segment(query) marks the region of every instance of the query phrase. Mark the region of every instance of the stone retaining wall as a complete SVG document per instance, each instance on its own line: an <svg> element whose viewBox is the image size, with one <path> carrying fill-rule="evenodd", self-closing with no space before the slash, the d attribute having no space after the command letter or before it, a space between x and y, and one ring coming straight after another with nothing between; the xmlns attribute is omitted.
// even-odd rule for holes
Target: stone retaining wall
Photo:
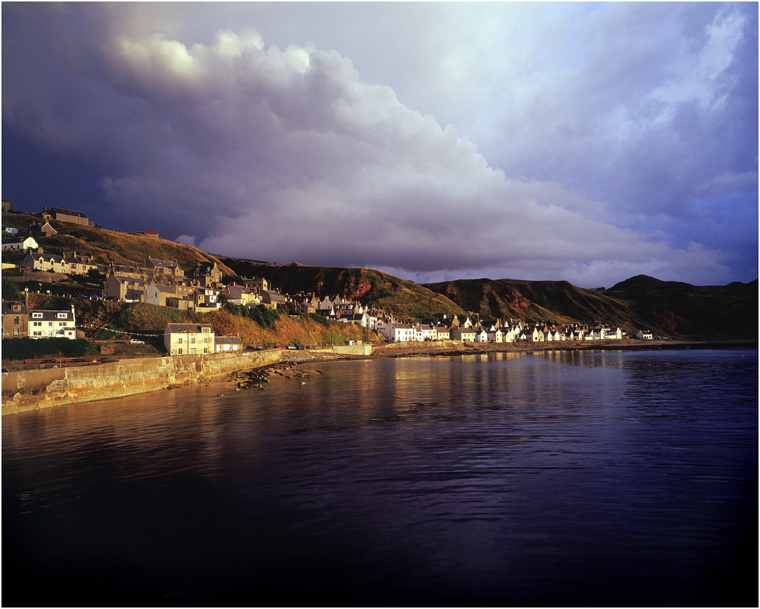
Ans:
<svg viewBox="0 0 760 609"><path fill-rule="evenodd" d="M281 361L281 350L269 350L250 353L170 356L138 359L126 359L94 366L28 370L4 373L2 379L2 415L11 414L48 407L125 396L164 389L174 385L198 382L225 375L238 370L249 370Z"/></svg>

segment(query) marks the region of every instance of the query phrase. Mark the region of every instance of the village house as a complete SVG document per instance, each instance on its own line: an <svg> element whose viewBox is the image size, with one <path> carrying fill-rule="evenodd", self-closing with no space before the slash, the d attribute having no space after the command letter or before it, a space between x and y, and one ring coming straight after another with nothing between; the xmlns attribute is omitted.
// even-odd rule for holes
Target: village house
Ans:
<svg viewBox="0 0 760 609"><path fill-rule="evenodd" d="M227 285L228 302L235 304L247 306L258 304L259 300L257 295L249 288L239 285Z"/></svg>
<svg viewBox="0 0 760 609"><path fill-rule="evenodd" d="M413 340L415 334L413 326L411 324L391 323L383 329L383 334L388 341L395 342L405 342Z"/></svg>
<svg viewBox="0 0 760 609"><path fill-rule="evenodd" d="M208 354L213 353L215 341L214 334L212 326L205 324L190 324L168 323L165 329L164 338L164 345L168 354L173 356L178 355Z"/></svg>
<svg viewBox="0 0 760 609"><path fill-rule="evenodd" d="M43 211L38 215L45 219L50 218L57 221L73 223L88 226L94 226L94 223L88 219L87 215L82 212L53 207L50 208L44 207Z"/></svg>
<svg viewBox="0 0 760 609"><path fill-rule="evenodd" d="M168 306L167 299L172 298L177 298L176 286L171 284L152 281L147 286L144 293L144 298L143 302L159 306Z"/></svg>
<svg viewBox="0 0 760 609"><path fill-rule="evenodd" d="M63 274L67 272L67 265L65 260L60 256L49 254L28 252L24 257L19 264L19 269L36 270Z"/></svg>
<svg viewBox="0 0 760 609"><path fill-rule="evenodd" d="M222 281L223 274L216 262L212 263L206 263L200 264L197 268L192 271L190 276L195 279L197 284L203 287L210 287Z"/></svg>
<svg viewBox="0 0 760 609"><path fill-rule="evenodd" d="M476 330L470 326L466 327L463 323L458 326L452 327L450 334L452 340L459 340L463 342L475 342L476 338Z"/></svg>
<svg viewBox="0 0 760 609"><path fill-rule="evenodd" d="M3 338L18 338L28 336L28 312L25 304L17 301L2 301L2 334Z"/></svg>
<svg viewBox="0 0 760 609"><path fill-rule="evenodd" d="M177 279L184 277L184 272L176 262L150 258L149 256L148 261L147 268L151 270L154 277L158 278L163 277L169 277Z"/></svg>
<svg viewBox="0 0 760 609"><path fill-rule="evenodd" d="M41 225L37 223L30 225L29 230L30 235L34 236L43 237L52 237L57 235L57 231L46 221L45 223Z"/></svg>
<svg viewBox="0 0 760 609"><path fill-rule="evenodd" d="M144 302L149 283L138 277L118 275L111 272L104 283L103 294L104 298L117 300L121 302Z"/></svg>
<svg viewBox="0 0 760 609"><path fill-rule="evenodd" d="M267 309L283 309L287 307L287 298L280 293L270 290L263 290L261 293L261 302Z"/></svg>
<svg viewBox="0 0 760 609"><path fill-rule="evenodd" d="M92 259L81 256L77 256L75 251L70 259L68 259L66 264L68 273L74 275L87 275L90 270L94 270L99 271L99 265Z"/></svg>
<svg viewBox="0 0 760 609"><path fill-rule="evenodd" d="M20 241L12 242L6 242L2 244L2 249L17 250L28 250L32 249L35 250L39 248L39 246L33 237L28 237L25 239Z"/></svg>
<svg viewBox="0 0 760 609"><path fill-rule="evenodd" d="M218 301L218 292L210 287L194 287L192 295L194 309L216 309L220 307L220 303Z"/></svg>
<svg viewBox="0 0 760 609"><path fill-rule="evenodd" d="M653 339L653 335L651 331L647 330L641 330L636 334L636 338L639 339L651 340Z"/></svg>
<svg viewBox="0 0 760 609"><path fill-rule="evenodd" d="M266 290L270 290L269 283L266 279L262 278L254 278L252 279L242 279L241 283L246 287L254 291L259 294Z"/></svg>
<svg viewBox="0 0 760 609"><path fill-rule="evenodd" d="M29 336L36 339L41 338L60 338L75 339L76 335L75 312L73 306L70 311L50 310L32 310L29 314Z"/></svg>
<svg viewBox="0 0 760 609"><path fill-rule="evenodd" d="M239 337L221 336L217 336L215 339L215 352L218 353L234 352L242 350L242 343Z"/></svg>

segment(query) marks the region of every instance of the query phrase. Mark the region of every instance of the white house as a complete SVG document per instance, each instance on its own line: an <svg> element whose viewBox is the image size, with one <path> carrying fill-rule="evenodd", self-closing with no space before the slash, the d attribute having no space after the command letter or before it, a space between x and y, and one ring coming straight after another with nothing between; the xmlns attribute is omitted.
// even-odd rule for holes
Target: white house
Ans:
<svg viewBox="0 0 760 609"><path fill-rule="evenodd" d="M242 350L242 342L238 337L226 336L216 336L214 343L216 353L220 353L238 351Z"/></svg>
<svg viewBox="0 0 760 609"><path fill-rule="evenodd" d="M389 323L383 331L383 333L387 340L394 342L405 342L414 340L415 332L414 328L411 324Z"/></svg>
<svg viewBox="0 0 760 609"><path fill-rule="evenodd" d="M165 329L164 342L168 355L205 354L213 353L215 342L213 329L210 325L202 324L182 324L168 323Z"/></svg>
<svg viewBox="0 0 760 609"><path fill-rule="evenodd" d="M640 330L636 335L637 340L638 339L645 339L649 340L653 339L653 336L650 330Z"/></svg>
<svg viewBox="0 0 760 609"><path fill-rule="evenodd" d="M39 246L33 237L28 237L22 241L2 243L2 249L13 249L17 250L38 249Z"/></svg>
<svg viewBox="0 0 760 609"><path fill-rule="evenodd" d="M75 314L73 306L70 311L52 310L34 310L29 312L29 336L34 339L43 338L59 338L76 339L76 333Z"/></svg>

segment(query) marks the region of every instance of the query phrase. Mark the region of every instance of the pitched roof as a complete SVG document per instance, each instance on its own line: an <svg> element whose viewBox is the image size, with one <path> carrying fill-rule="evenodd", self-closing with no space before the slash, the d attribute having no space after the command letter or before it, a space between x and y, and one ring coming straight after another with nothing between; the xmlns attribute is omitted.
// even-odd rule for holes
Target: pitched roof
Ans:
<svg viewBox="0 0 760 609"><path fill-rule="evenodd" d="M2 314L26 314L27 312L26 306L23 302L15 301L2 301ZM14 311L13 308L14 305L19 306L20 304L20 310Z"/></svg>
<svg viewBox="0 0 760 609"><path fill-rule="evenodd" d="M209 328L213 334L213 327L208 324L192 324L172 323L168 323L164 332L175 333L201 333L203 328Z"/></svg>
<svg viewBox="0 0 760 609"><path fill-rule="evenodd" d="M156 259L149 257L149 262L155 266L155 267L159 267L173 269L178 267L177 262L164 260Z"/></svg>
<svg viewBox="0 0 760 609"><path fill-rule="evenodd" d="M215 344L242 344L241 340L237 337L223 336L215 336Z"/></svg>
<svg viewBox="0 0 760 609"><path fill-rule="evenodd" d="M44 211L54 212L57 214L67 215L80 217L87 218L87 216L85 213L77 211L69 210L57 207L51 207L48 211L47 207Z"/></svg>

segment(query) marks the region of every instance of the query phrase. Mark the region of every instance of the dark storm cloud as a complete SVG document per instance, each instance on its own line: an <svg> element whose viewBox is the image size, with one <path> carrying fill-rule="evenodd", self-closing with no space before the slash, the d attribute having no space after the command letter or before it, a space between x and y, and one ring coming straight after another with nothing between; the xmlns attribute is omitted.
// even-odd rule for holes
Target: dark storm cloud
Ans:
<svg viewBox="0 0 760 609"><path fill-rule="evenodd" d="M101 168L97 212L114 222L160 225L163 236L195 244L210 252L261 259L386 268L408 277L479 276L566 279L585 286L611 283L637 273L704 284L753 279L758 266L747 253L757 242L745 228L757 219L757 8L752 5L479 5L348 6L352 34L340 34L341 5L169 4L3 5L3 122L18 139ZM405 14L390 40L381 40L382 20ZM725 237L739 226L744 228L737 251ZM420 71L402 72L401 50ZM268 30L283 40L278 47L264 39ZM278 25L282 11L290 11L289 27Z"/></svg>

